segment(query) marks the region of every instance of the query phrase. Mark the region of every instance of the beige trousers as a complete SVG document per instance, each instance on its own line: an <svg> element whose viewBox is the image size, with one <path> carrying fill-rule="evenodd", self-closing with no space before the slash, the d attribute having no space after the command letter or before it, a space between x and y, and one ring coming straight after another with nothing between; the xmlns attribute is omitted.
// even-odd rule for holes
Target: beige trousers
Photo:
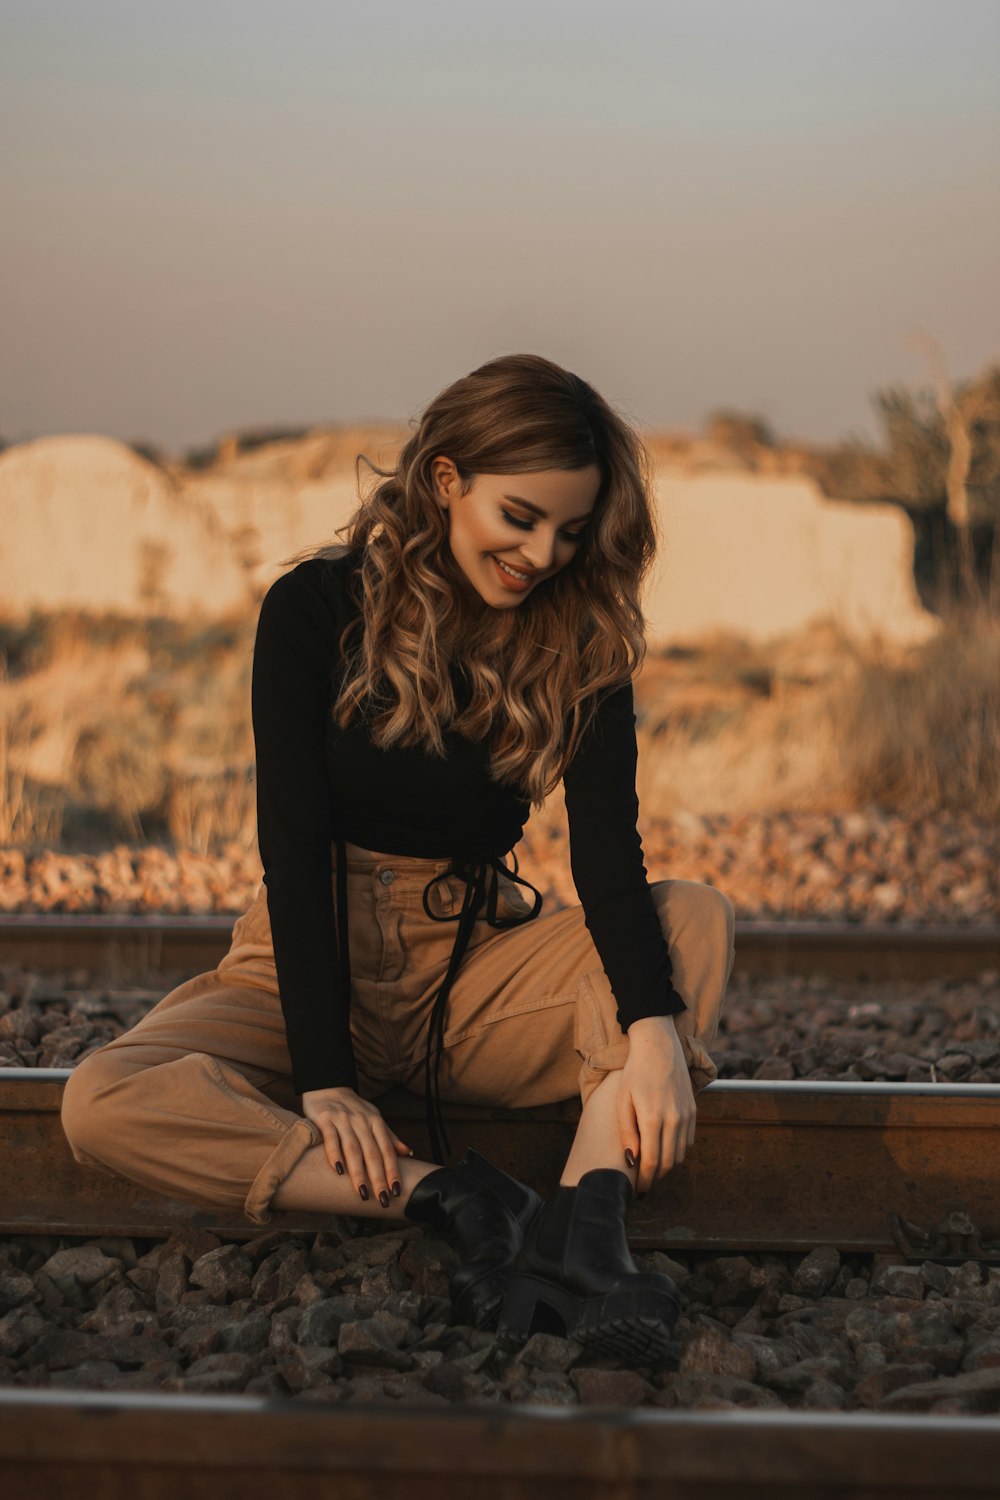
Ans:
<svg viewBox="0 0 1000 1500"><path fill-rule="evenodd" d="M318 1129L296 1108L271 939L264 884L249 909L235 922L230 949L216 969L182 982L129 1031L78 1064L66 1086L61 1120L75 1157L182 1200L239 1208L257 1225L269 1221L272 1195L306 1150L322 1141ZM631 1045L617 1022L614 998L579 905L501 931L478 919L449 999L440 1080L442 1101L525 1108L590 1094L608 1072L623 1067ZM351 1028L361 1095L372 1100L394 1085L424 1093L424 1058L431 1005L454 944L456 923L429 921L421 902L425 886L449 861L381 855L347 844L348 907L352 978ZM729 900L713 887L684 879L651 882L653 898L670 945L674 982L689 1008L674 1018L696 1090L718 1073L709 1055L734 957L734 914ZM432 887L432 909L442 916L458 914L466 888L457 876ZM500 915L522 911L529 905L514 882L500 879Z"/></svg>

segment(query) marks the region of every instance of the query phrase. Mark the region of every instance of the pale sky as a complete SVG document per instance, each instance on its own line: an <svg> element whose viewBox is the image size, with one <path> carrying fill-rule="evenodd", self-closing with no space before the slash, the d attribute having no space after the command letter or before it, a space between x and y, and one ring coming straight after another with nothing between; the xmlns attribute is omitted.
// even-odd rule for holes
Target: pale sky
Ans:
<svg viewBox="0 0 1000 1500"><path fill-rule="evenodd" d="M182 449L237 427L412 418L441 387L497 353L541 352L583 375L633 419L652 426L698 428L713 408L760 412L782 437L819 441L875 433L870 393L889 383L927 384L927 361L911 342L921 332L941 340L953 378L967 378L1000 356L1000 0L356 0L0 0L0 433L9 442L56 432L95 432Z"/></svg>

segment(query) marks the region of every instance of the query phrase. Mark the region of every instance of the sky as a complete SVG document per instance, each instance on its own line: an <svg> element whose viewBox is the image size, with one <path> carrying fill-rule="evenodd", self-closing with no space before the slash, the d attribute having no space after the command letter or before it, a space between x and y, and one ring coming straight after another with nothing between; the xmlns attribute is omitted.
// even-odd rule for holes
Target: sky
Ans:
<svg viewBox="0 0 1000 1500"><path fill-rule="evenodd" d="M818 442L878 434L871 395L890 384L927 385L930 368L920 338L937 339L953 379L969 379L1000 356L1000 0L368 0L170 0L0 0L0 435L9 443L58 432L94 432L180 451L232 430L265 426L412 420L441 388L498 353L540 352L580 374L643 427L698 430L713 410L760 414L782 439Z"/></svg>

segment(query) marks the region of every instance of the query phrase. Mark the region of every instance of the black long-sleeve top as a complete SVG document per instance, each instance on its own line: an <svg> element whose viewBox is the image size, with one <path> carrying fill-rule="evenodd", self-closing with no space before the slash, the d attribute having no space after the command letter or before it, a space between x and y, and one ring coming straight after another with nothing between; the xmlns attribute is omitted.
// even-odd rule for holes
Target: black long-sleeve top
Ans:
<svg viewBox="0 0 1000 1500"><path fill-rule="evenodd" d="M351 584L355 561L347 554L338 559L310 558L276 579L262 599L254 648L251 697L255 744L258 842L264 873L277 977L296 1091L357 1084L348 1013L338 962L333 896L333 842L337 836L374 852L432 858L464 857L512 850L522 835L531 802L488 777L488 746L445 730L445 759L416 747L382 750L373 745L360 715L341 731L330 712L339 684L341 632L360 606ZM674 1014L687 1008L672 983L670 955L648 885L637 823L635 720L631 681L605 696L563 779L570 837L571 869L588 928L616 999L621 1030L643 1016Z"/></svg>

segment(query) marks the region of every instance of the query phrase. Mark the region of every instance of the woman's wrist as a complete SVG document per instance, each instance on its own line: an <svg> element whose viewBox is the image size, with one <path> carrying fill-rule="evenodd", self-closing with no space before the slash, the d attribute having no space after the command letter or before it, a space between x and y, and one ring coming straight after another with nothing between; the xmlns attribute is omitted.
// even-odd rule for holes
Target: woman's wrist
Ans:
<svg viewBox="0 0 1000 1500"><path fill-rule="evenodd" d="M661 1034L665 1033L672 1037L677 1037L673 1014L640 1017L629 1025L626 1033L629 1039L646 1034Z"/></svg>

